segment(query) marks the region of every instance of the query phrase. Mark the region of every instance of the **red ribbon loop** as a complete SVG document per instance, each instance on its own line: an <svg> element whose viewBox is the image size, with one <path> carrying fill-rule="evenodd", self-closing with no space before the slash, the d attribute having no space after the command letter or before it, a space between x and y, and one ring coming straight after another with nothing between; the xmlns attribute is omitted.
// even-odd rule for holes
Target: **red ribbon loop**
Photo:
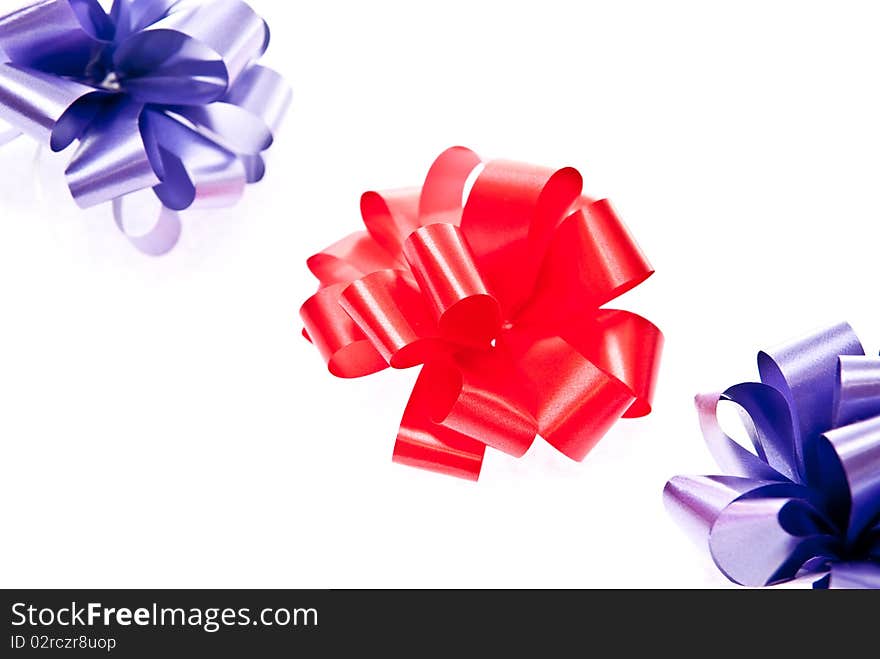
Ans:
<svg viewBox="0 0 880 659"><path fill-rule="evenodd" d="M350 283L358 278L377 270L396 267L396 261L365 232L358 232L348 236L308 259L307 264L312 273L318 278L322 287L340 283Z"/></svg>
<svg viewBox="0 0 880 659"><path fill-rule="evenodd" d="M366 192L361 199L361 209L363 220L369 234L377 244L397 260L401 257L403 244L408 235L421 226L418 219L419 189L404 189L380 193L376 192Z"/></svg>
<svg viewBox="0 0 880 659"><path fill-rule="evenodd" d="M476 257L478 266L498 298L505 316L511 317L526 301L534 289L538 272L556 228L581 193L582 181L580 174L570 167L558 171L515 162L496 161L488 163L474 184L462 217L461 227Z"/></svg>
<svg viewBox="0 0 880 659"><path fill-rule="evenodd" d="M436 371L433 366L426 366L420 374L404 413L394 447L393 460L398 463L439 472L471 480L478 480L481 468L486 444L443 424L436 423L431 417L437 412L437 403L435 399L435 386L442 371Z"/></svg>
<svg viewBox="0 0 880 659"><path fill-rule="evenodd" d="M466 350L456 354L452 360L438 361L425 368L434 395L429 405L431 420L470 437L478 438L485 444L516 457L521 457L533 443L538 427L535 415L537 400L530 383L516 367L509 355L497 350Z"/></svg>
<svg viewBox="0 0 880 659"><path fill-rule="evenodd" d="M387 364L397 368L408 368L424 362L436 349L432 345L432 337L436 335L435 324L414 281L399 271L381 270L370 274L350 284L342 293L339 304L368 339Z"/></svg>
<svg viewBox="0 0 880 659"><path fill-rule="evenodd" d="M468 179L474 171L482 162L478 155L466 147L452 147L439 156L429 171L421 195L419 206L419 215L425 225L439 222L448 223L458 226L461 222L464 191Z"/></svg>
<svg viewBox="0 0 880 659"><path fill-rule="evenodd" d="M598 311L595 317L588 321L589 328L582 326L565 332L568 341L574 345L590 360L604 370L626 384L634 394L635 400L623 416L627 418L643 417L650 413L658 376L664 338L659 328L645 318L627 311L609 309Z"/></svg>
<svg viewBox="0 0 880 659"><path fill-rule="evenodd" d="M591 361L560 336L534 337L525 332L519 336L506 338L506 343L518 356L517 363L539 393L537 416L539 434L562 453L574 460L580 461L628 409L636 397L628 386Z"/></svg>
<svg viewBox="0 0 880 659"><path fill-rule="evenodd" d="M573 316L582 315L585 307L596 309L638 285L653 274L653 270L628 230L614 212L607 200L593 201L582 197L580 208L562 222L556 232L543 264L536 288L541 294L533 297L519 316L521 322L552 316L560 320Z"/></svg>
<svg viewBox="0 0 880 659"><path fill-rule="evenodd" d="M476 265L473 255L459 228L450 224L434 224L420 228L409 236L404 246L404 254L420 287L436 315L441 335L451 341L476 347L488 347L490 341L496 338L501 324L500 309L496 300L489 292Z"/></svg>
<svg viewBox="0 0 880 659"><path fill-rule="evenodd" d="M329 370L338 377L347 378L359 377L383 370L388 365L380 354L352 319L339 304L339 298L347 284L335 284L321 290L304 304L300 313L305 325L306 337L316 346L328 365Z"/></svg>
<svg viewBox="0 0 880 659"><path fill-rule="evenodd" d="M568 457L580 461L618 419L650 413L664 337L654 325L633 313L599 308L654 273L629 232L605 200L595 202L581 195L582 178L575 169L553 170L504 161L488 162L476 178L466 203L462 199L467 182L481 162L474 152L459 146L445 151L433 164L422 190L364 194L361 205L366 231L352 235L308 260L322 287L302 308L306 336L312 340L336 376L359 377L389 366L401 368L425 364L402 419L393 455L395 461L465 478L478 478L486 445L518 457L527 452L537 433Z"/></svg>

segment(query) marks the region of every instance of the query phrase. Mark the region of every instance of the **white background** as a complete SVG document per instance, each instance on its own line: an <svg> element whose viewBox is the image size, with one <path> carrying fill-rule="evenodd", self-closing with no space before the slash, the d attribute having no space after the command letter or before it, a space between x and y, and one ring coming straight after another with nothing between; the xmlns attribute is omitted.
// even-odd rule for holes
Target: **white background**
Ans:
<svg viewBox="0 0 880 659"><path fill-rule="evenodd" d="M0 585L8 587L723 587L728 583L665 515L660 495L673 474L713 472L696 424L691 396L754 376L754 352L819 325L849 319L872 352L880 343L880 314L876 300L880 224L880 99L877 82L880 49L871 2L702 2L285 2L252 0L272 26L273 42L264 61L284 72L295 90L293 109L271 152L268 176L234 209L187 214L181 247L165 258L142 257L118 234L106 206L81 213L65 193L61 172L69 153L34 160L35 144L24 138L0 150ZM362 190L419 184L436 154L455 143L470 146L483 155L580 168L590 195L610 198L653 262L658 273L620 303L660 324L668 337L655 415L619 424L582 464L571 463L539 440L521 461L490 451L478 485L391 464L395 428L417 371L388 371L355 382L334 379L299 333L298 306L314 289L305 257L359 227L358 199ZM19 0L1 0L0 10L14 9Z"/></svg>

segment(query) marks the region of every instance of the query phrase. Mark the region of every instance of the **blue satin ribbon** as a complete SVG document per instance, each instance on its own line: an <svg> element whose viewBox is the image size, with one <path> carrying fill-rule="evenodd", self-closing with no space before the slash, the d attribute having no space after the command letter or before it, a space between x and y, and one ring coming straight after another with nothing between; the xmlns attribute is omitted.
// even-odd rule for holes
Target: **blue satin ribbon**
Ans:
<svg viewBox="0 0 880 659"><path fill-rule="evenodd" d="M260 180L266 170L262 154L268 149L291 100L291 90L277 72L255 63L268 47L269 31L265 22L242 0L115 0L108 14L96 0L40 0L0 19L0 117L16 131L31 136L58 152L79 141L66 173L69 190L82 208L112 201L117 223L125 231L122 198L141 189L152 188L164 207L150 233L130 237L141 250L154 254L164 253L174 245L181 231L177 212L197 204L224 205L236 202L247 184ZM0 130L0 139L9 140L15 132Z"/></svg>
<svg viewBox="0 0 880 659"><path fill-rule="evenodd" d="M706 543L718 568L732 581L747 586L768 586L801 575L813 575L817 588L880 588L880 358L867 356L851 327L844 323L806 336L776 350L758 353L760 383L740 383L719 394L699 395L696 400L703 434L711 453L725 475L697 477L678 476L668 482L663 496L670 512L699 542ZM723 400L738 405L754 450L742 446L722 431L716 411Z"/></svg>

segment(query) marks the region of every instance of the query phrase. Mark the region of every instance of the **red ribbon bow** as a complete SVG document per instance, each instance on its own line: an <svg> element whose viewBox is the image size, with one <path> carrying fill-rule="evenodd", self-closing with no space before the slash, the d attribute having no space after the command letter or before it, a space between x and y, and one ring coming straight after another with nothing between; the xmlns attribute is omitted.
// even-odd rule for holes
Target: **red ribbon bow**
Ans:
<svg viewBox="0 0 880 659"><path fill-rule="evenodd" d="M579 462L619 418L649 414L664 337L656 326L636 314L600 307L654 274L650 265L607 201L582 197L582 176L572 167L557 171L504 160L484 163L473 151L455 146L436 159L422 188L362 195L361 210L367 230L352 234L307 260L309 268L320 281L320 290L301 307L306 337L317 347L334 375L346 378L365 376L388 367L405 368L425 364L405 410L394 449L394 461L474 480L478 478L486 445L520 457L539 434L565 455ZM463 207L465 184L478 166L483 166Z"/></svg>

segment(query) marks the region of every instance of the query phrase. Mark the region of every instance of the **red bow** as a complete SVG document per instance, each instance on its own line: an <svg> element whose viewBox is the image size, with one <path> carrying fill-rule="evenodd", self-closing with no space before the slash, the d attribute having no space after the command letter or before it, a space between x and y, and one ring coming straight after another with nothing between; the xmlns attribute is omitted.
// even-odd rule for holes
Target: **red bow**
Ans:
<svg viewBox="0 0 880 659"><path fill-rule="evenodd" d="M473 151L455 146L436 159L422 188L363 195L360 206L367 231L355 233L307 260L321 287L301 308L306 337L319 349L334 376L348 378L364 376L390 366L403 369L424 363L401 422L392 458L397 462L477 480L486 445L518 457L526 452L538 433L565 455L579 462L620 417L638 417L649 413L664 338L658 328L639 315L600 307L651 276L652 268L608 202L581 197L582 178L574 168L554 170L513 162L495 160L484 165ZM463 207L462 200L467 181L478 166L482 168Z"/></svg>

